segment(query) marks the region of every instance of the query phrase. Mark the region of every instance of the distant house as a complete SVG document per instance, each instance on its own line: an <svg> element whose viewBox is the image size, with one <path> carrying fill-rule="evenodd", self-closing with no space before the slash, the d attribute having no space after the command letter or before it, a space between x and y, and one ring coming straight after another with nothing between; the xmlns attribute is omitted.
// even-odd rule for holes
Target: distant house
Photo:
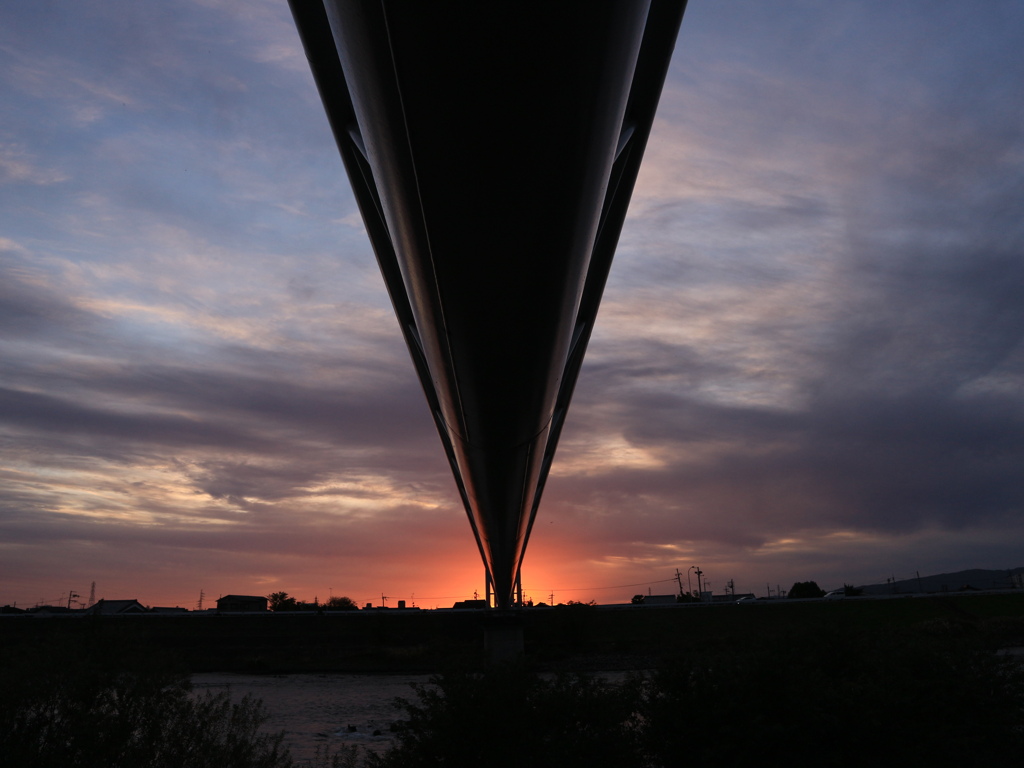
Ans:
<svg viewBox="0 0 1024 768"><path fill-rule="evenodd" d="M474 600L468 600L456 602L452 607L454 609L485 609L489 607L487 601L482 599L476 599Z"/></svg>
<svg viewBox="0 0 1024 768"><path fill-rule="evenodd" d="M673 594L667 595L649 595L643 597L643 605L664 605L675 604L679 602L677 595Z"/></svg>
<svg viewBox="0 0 1024 768"><path fill-rule="evenodd" d="M217 612L266 612L268 609L268 598L264 596L227 595L217 599Z"/></svg>
<svg viewBox="0 0 1024 768"><path fill-rule="evenodd" d="M125 615L132 614L147 613L148 609L136 600L107 600L101 599L84 612L91 615Z"/></svg>
<svg viewBox="0 0 1024 768"><path fill-rule="evenodd" d="M65 606L40 605L42 606L36 606L28 610L28 612L39 615L66 614L78 613L77 609L73 610Z"/></svg>

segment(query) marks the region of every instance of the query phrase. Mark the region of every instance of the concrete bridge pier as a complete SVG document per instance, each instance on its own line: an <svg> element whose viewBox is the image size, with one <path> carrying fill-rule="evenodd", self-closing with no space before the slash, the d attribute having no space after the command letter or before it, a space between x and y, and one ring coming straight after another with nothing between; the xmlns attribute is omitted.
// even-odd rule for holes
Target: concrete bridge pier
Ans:
<svg viewBox="0 0 1024 768"><path fill-rule="evenodd" d="M520 660L524 654L524 623L521 611L512 610L510 611L489 611L485 617L483 624L485 658L489 664L513 663Z"/></svg>

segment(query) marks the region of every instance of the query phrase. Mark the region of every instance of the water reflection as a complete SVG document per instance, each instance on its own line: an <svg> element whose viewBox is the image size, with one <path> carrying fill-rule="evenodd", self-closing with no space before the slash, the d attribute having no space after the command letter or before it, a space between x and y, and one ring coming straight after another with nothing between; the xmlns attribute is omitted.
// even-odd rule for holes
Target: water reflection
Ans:
<svg viewBox="0 0 1024 768"><path fill-rule="evenodd" d="M359 675L325 674L251 675L243 674L205 673L191 676L196 693L228 691L234 701L248 694L263 700L269 716L265 729L272 732L284 731L286 744L297 761L312 760L317 748L329 747L333 751L344 745L356 744L380 753L393 743L392 724L403 715L391 705L396 697L415 698L411 683L428 683L430 675Z"/></svg>

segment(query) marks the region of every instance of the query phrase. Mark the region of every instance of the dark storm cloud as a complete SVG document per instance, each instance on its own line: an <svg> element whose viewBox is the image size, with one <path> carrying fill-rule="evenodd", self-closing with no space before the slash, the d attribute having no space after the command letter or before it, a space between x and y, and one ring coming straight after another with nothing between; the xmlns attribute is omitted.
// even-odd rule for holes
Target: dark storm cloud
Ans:
<svg viewBox="0 0 1024 768"><path fill-rule="evenodd" d="M57 341L63 336L69 335L69 329L74 328L80 329L95 324L97 319L89 313L78 309L44 288L38 287L25 280L20 279L14 270L5 270L0 262L0 332L5 340L36 338Z"/></svg>
<svg viewBox="0 0 1024 768"><path fill-rule="evenodd" d="M258 451L261 447L266 448L266 441L219 425L199 423L188 418L168 417L149 414L133 415L86 406L52 396L0 388L0 410L3 414L3 420L7 426L36 433L59 433L64 439L83 435L93 439L114 438L119 441L150 442L171 447L190 446L247 447Z"/></svg>
<svg viewBox="0 0 1024 768"><path fill-rule="evenodd" d="M771 200L755 201L726 197L702 196L698 199L653 203L644 207L642 218L627 224L623 245L628 251L615 270L616 281L611 287L613 292L623 287L638 288L655 285L693 288L711 284L725 284L755 288L792 278L801 265L786 262L779 250L779 240L808 248L800 240L806 233L835 219L837 212L824 200L779 191ZM756 243L748 238L748 234L757 234Z"/></svg>
<svg viewBox="0 0 1024 768"><path fill-rule="evenodd" d="M653 338L631 338L623 341L602 340L584 364L580 390L574 397L574 410L596 409L605 403L613 403L636 395L628 391L633 384L669 379L676 385L692 390L708 380L729 373L734 369L725 361L705 357L694 347ZM639 395L654 401L652 405L666 398L674 405L678 395L660 390ZM600 382L601 391L594 391L595 382Z"/></svg>
<svg viewBox="0 0 1024 768"><path fill-rule="evenodd" d="M923 252L916 244L872 256L875 268L850 267L879 281L870 292L858 291L856 298L838 295L825 334L830 342L813 366L789 371L802 395L796 407L753 407L710 402L692 394L708 381L731 373L725 360L702 358L695 349L650 342L633 347L636 357L610 355L584 371L577 400L591 422L574 410L569 422L596 438L603 430L618 430L633 445L653 449L667 461L663 468L612 470L564 488L567 498L587 498L604 509L610 500L669 511L661 536L688 539L702 536L749 543L752 531L765 541L781 531L840 526L849 529L903 531L936 524L956 529L1023 513L1024 495L1020 469L1024 464L1024 407L1020 395L1020 378L1024 370L1024 260L1005 245L1005 229L989 249L983 232L969 238L970 249ZM650 380L669 378L678 390L651 389ZM716 526L701 518L720 510L729 515Z"/></svg>
<svg viewBox="0 0 1024 768"><path fill-rule="evenodd" d="M375 362L369 361L369 370L350 361L338 362L335 375L346 380L346 387L338 387L332 379L317 385L300 378L291 379L275 371L265 376L240 372L154 365L137 367L127 365L83 377L80 381L100 392L170 408L180 408L189 414L234 423L250 423L269 432L284 429L311 439L330 439L367 448L388 446L408 433L408 421L428 423L429 417L421 413L423 396L411 376L384 384L374 377L372 386L359 384L361 378L371 378ZM281 363L276 353L264 353L266 367L277 366ZM285 361L296 356L283 353Z"/></svg>
<svg viewBox="0 0 1024 768"><path fill-rule="evenodd" d="M612 469L593 475L556 479L549 486L547 503L591 509L588 525L596 524L602 512L630 511L609 521L618 534L651 543L708 540L753 546L799 531L835 529L904 532L933 524L957 529L1020 515L1024 500L1019 467L1024 465L1024 415L1018 403L994 402L988 405L923 402L911 397L901 401L868 400L839 402L792 415L758 409L716 407L697 402L656 403L638 398L619 418L633 426L622 433L634 446L653 449L666 460L662 467Z"/></svg>
<svg viewBox="0 0 1024 768"><path fill-rule="evenodd" d="M361 391L339 390L330 384L319 387L278 379L260 379L157 367L125 370L80 378L73 383L79 397L119 403L121 407L98 408L57 396L0 388L0 423L19 432L25 445L49 446L82 455L125 460L176 451L214 452L212 457L197 457L194 478L197 488L214 497L248 497L271 501L297 495L297 488L339 471L375 467L386 450L392 470L397 473L432 465L435 445L427 426L422 393L413 387ZM248 456L248 460L216 458L217 454ZM65 371L62 386L70 387L72 377Z"/></svg>
<svg viewBox="0 0 1024 768"><path fill-rule="evenodd" d="M833 350L826 355L820 379L810 386L840 391L876 387L899 393L919 392L924 398L955 394L956 390L1001 373L1020 375L1024 358L1024 307L1018 298L1024 286L1024 263L1016 252L967 249L944 258L909 247L901 260L878 264L871 272L885 281L871 298L848 308L844 324L833 327Z"/></svg>
<svg viewBox="0 0 1024 768"><path fill-rule="evenodd" d="M648 378L639 378L632 388L621 370L601 380L598 369L585 371L576 410L571 413L567 432L582 443L616 431L635 447L649 451L663 462L660 466L608 468L599 473L557 478L548 485L548 510L566 507L589 509L586 528L594 536L594 525L608 532L607 541L628 539L653 543L705 540L756 548L771 540L808 531L837 530L902 533L938 525L955 531L1022 517L1024 497L1020 466L1024 466L1024 410L1018 390L963 392L956 386L980 374L975 358L998 359L1002 352L980 354L967 342L959 368L940 368L922 363L915 373L915 357L863 364L864 357L878 357L879 340L854 336L830 357L834 366L805 382L810 394L796 408L726 405L685 394L699 376L676 375L682 393L651 391ZM1017 380L1021 370L1018 347ZM1000 351L1008 345L992 342Z"/></svg>
<svg viewBox="0 0 1024 768"><path fill-rule="evenodd" d="M760 4L741 19L696 6L687 21L709 20L677 56L673 136L681 150L654 149L674 164L654 169L649 195L624 234L625 262L608 287L613 312L640 296L648 303L629 317L659 330L677 329L676 340L598 333L569 417L567 453L612 431L649 457L647 463L559 477L548 486L549 505L590 511L589 522L650 543L706 539L749 547L808 531L908 532L934 526L960 530L1024 516L1022 375L1024 366L1024 66L1008 41L1022 22L1019 5L992 4L976 12L950 6L906 25L905 6L871 3L831 10L811 3L779 25L777 7ZM684 74L719 47L725 54L695 80ZM632 513L620 519L602 513L624 507ZM747 26L767 32L745 36Z"/></svg>

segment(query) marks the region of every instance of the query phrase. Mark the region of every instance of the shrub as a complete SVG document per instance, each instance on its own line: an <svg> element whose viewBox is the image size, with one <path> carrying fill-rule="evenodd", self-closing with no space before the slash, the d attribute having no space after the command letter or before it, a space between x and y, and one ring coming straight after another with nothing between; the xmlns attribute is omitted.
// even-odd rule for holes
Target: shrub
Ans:
<svg viewBox="0 0 1024 768"><path fill-rule="evenodd" d="M187 674L166 662L142 655L108 637L96 636L78 644L56 642L43 647L13 651L0 662L0 766L48 768L123 768L284 768L293 765L280 736L259 732L267 717L261 703L248 697L234 704L227 694L193 696Z"/></svg>
<svg viewBox="0 0 1024 768"><path fill-rule="evenodd" d="M898 633L822 631L770 641L758 637L746 646L714 649L667 661L649 673L616 686L587 675L566 674L547 679L512 666L477 675L457 674L435 678L432 686L415 686L416 701L399 700L409 721L399 725L396 746L382 757L369 758L375 768L554 766L673 768L680 765L748 766L777 763L795 767L893 765L1017 766L1024 749L1024 670L1011 659L998 656L969 639L936 634L926 629Z"/></svg>
<svg viewBox="0 0 1024 768"><path fill-rule="evenodd" d="M396 725L398 744L382 757L370 756L370 766L393 768L484 766L502 768L517 766L570 768L612 765L623 768L639 765L630 722L637 693L626 685L614 686L593 677L569 674L546 679L517 667L500 667L478 675L459 673L432 678L432 685L414 685L417 701L401 700L397 703L409 719Z"/></svg>
<svg viewBox="0 0 1024 768"><path fill-rule="evenodd" d="M795 582L788 593L788 597L794 599L819 598L825 596L825 591L820 588L814 580L803 582Z"/></svg>
<svg viewBox="0 0 1024 768"><path fill-rule="evenodd" d="M1014 766L1024 748L1024 674L1012 661L949 639L940 641L919 632L892 634L821 632L809 637L757 643L736 653L711 653L665 665L653 676L639 710L642 724L640 738L652 766L671 766L689 762L729 766L761 765L766 759L790 766L937 765L980 766Z"/></svg>

